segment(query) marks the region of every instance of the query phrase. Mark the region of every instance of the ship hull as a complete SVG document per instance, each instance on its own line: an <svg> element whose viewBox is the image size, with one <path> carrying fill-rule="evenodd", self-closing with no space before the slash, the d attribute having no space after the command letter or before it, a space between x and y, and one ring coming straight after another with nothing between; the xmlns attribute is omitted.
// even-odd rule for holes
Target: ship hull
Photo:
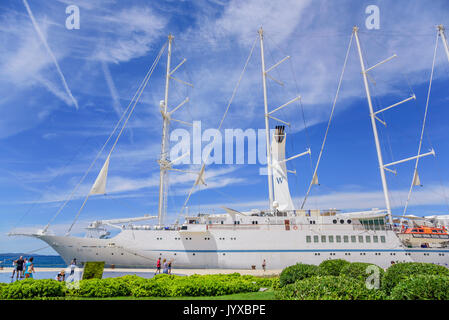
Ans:
<svg viewBox="0 0 449 320"><path fill-rule="evenodd" d="M105 261L105 265L126 268L154 268L158 258L173 260L173 268L248 269L254 268L260 269L264 259L267 269L281 269L299 262L317 265L328 259L344 259L351 262L363 262L372 263L385 268L396 262L423 262L432 263L449 267L449 248L408 248L403 246L400 240L393 231L339 230L324 232L317 229L299 230L286 230L279 226L270 226L270 231L261 226L244 228L223 227L213 228L205 226L203 230L191 231L159 230L124 230L115 237L108 239L86 238L79 237L42 235L38 237L58 252L68 265L74 257L81 264L87 261ZM328 243L330 234L334 237L341 236L342 242ZM362 244L356 240L363 240Z"/></svg>

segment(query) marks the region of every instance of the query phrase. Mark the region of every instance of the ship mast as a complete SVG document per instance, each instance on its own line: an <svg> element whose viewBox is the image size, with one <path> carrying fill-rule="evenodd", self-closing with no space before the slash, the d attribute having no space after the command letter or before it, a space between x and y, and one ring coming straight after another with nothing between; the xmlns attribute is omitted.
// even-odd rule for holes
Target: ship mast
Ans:
<svg viewBox="0 0 449 320"><path fill-rule="evenodd" d="M378 134L376 120L374 112L368 83L366 70L359 39L358 36L358 27L354 26L353 30L355 37L360 60L361 67L364 84L368 103L370 114L371 121L375 142L378 160L383 189L386 207L389 219L389 222L391 226L393 225L389 195L387 182L386 179L383 161L381 149Z"/></svg>
<svg viewBox="0 0 449 320"><path fill-rule="evenodd" d="M177 66L172 69L171 68L172 42L175 37L169 34L168 38L167 61L165 83L165 89L164 100L160 101L160 111L163 118L161 152L161 156L158 162L160 166L159 200L158 205L158 225L163 226L166 209L167 194L166 190L168 185L166 178L167 178L167 171L171 170L181 172L186 172L191 173L191 172L174 168L171 166L190 154L188 152L173 160L170 160L168 156L168 146L169 126L171 121L175 121L188 126L193 126L192 123L172 118L172 114L178 110L189 101L188 96L178 105L170 110L168 104L169 83L171 79L188 86L193 87L191 83L173 77L173 75L187 60L184 58Z"/></svg>
<svg viewBox="0 0 449 320"><path fill-rule="evenodd" d="M263 86L264 104L264 108L265 128L266 142L267 164L267 173L269 192L269 207L271 211L273 208L273 187L271 158L270 143L270 139L269 118L267 98L266 77L267 74L265 68L264 52L263 37L263 31L262 26L259 30L260 47L261 53L262 77Z"/></svg>
<svg viewBox="0 0 449 320"><path fill-rule="evenodd" d="M443 25L439 25L438 27L439 33L442 39L443 44L445 48L445 51L449 62L449 50L447 40L444 31L445 30Z"/></svg>
<svg viewBox="0 0 449 320"><path fill-rule="evenodd" d="M168 40L167 59L164 100L160 104L161 113L163 117L162 135L161 150L161 157L159 161L160 169L159 197L158 210L158 224L162 225L165 214L165 205L166 197L164 187L166 187L166 179L167 169L169 162L167 155L167 141L170 119L165 115L167 114L168 96L169 89L170 71L172 44L173 36L169 33Z"/></svg>
<svg viewBox="0 0 449 320"><path fill-rule="evenodd" d="M382 183L386 207L390 225L393 227L393 222L387 182L385 174L385 170L396 174L396 172L388 167L430 155L435 156L435 152L432 148L428 153L418 153L418 155L386 164L384 164L378 136L377 125L376 120L385 125L387 124L380 119L377 115L400 105L411 100L416 100L416 96L414 95L399 102L374 112L371 97L367 77L367 73L371 70L397 57L396 54L386 59L367 69L365 69L365 65L358 35L358 28L356 25L353 29L353 33L355 37L359 56L364 84L369 108L372 126L375 142L378 159L379 167Z"/></svg>

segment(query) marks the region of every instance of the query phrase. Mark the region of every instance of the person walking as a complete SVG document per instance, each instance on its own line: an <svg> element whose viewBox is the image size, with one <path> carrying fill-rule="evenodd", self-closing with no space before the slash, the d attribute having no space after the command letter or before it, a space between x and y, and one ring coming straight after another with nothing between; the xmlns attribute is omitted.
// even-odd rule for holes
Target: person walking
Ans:
<svg viewBox="0 0 449 320"><path fill-rule="evenodd" d="M156 268L155 276L158 272L160 275L161 269L161 258L159 257L156 264L157 270Z"/></svg>
<svg viewBox="0 0 449 320"><path fill-rule="evenodd" d="M163 272L164 274L168 274L168 264L165 258L163 261Z"/></svg>
<svg viewBox="0 0 449 320"><path fill-rule="evenodd" d="M171 274L172 264L172 260L170 260L168 264L168 274Z"/></svg>
<svg viewBox="0 0 449 320"><path fill-rule="evenodd" d="M18 279L18 274L19 272L17 270L17 263L15 259L13 262L13 272L11 278L12 279L13 279L15 274L17 273L17 276L16 276Z"/></svg>
<svg viewBox="0 0 449 320"><path fill-rule="evenodd" d="M70 273L69 277L72 277L74 274L76 267L76 258L74 258L71 262L70 269Z"/></svg>
<svg viewBox="0 0 449 320"><path fill-rule="evenodd" d="M266 260L264 259L262 264L262 268L265 273L266 270Z"/></svg>
<svg viewBox="0 0 449 320"><path fill-rule="evenodd" d="M30 257L28 261L25 265L25 278L33 278L33 273L35 272L34 267L33 261L33 257Z"/></svg>
<svg viewBox="0 0 449 320"><path fill-rule="evenodd" d="M14 261L16 262L17 277L23 278L23 268L26 261L24 260L22 256L20 256L18 260Z"/></svg>

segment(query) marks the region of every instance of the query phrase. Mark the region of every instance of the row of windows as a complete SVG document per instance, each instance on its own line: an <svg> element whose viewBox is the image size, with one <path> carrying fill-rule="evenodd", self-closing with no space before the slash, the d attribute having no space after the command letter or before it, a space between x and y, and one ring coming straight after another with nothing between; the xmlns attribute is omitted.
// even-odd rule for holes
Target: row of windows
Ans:
<svg viewBox="0 0 449 320"><path fill-rule="evenodd" d="M353 236L344 235L343 237L339 235L335 236L331 235L327 236L323 235L322 236L314 235L313 238L313 242L316 243L320 242L323 243L329 242L330 243L334 243L335 238L335 242L340 243L342 242L342 238L344 243L348 243L349 241L353 243L359 242L360 243L371 243L371 239L373 243L379 243L379 236L376 235L372 236L368 235L364 236L361 235L357 236L353 235ZM312 236L306 236L306 242L311 244L312 240ZM380 236L380 242L384 243L387 241L386 240L385 236Z"/></svg>
<svg viewBox="0 0 449 320"><path fill-rule="evenodd" d="M228 239L232 240L236 240L238 238L234 237L231 237ZM174 240L181 240L181 238L179 237L175 237ZM186 237L185 240L192 240L192 238L190 237ZM211 240L211 238L209 237L205 237L204 240ZM220 240L226 240L226 238L222 237L224 238L217 238ZM156 240L163 240L163 238L156 238Z"/></svg>
<svg viewBox="0 0 449 320"><path fill-rule="evenodd" d="M441 253L437 254L440 256L445 256L445 254ZM314 253L315 256L320 256L320 253ZM350 253L345 253L346 256L350 256L352 254ZM364 256L367 254L362 252L359 254ZM329 253L329 255L334 256L335 256L335 253ZM424 253L424 256L429 256L429 253ZM381 253L375 253L375 255L381 255ZM390 253L390 255L397 255L394 253ZM412 255L409 253L405 253L405 255ZM111 253L111 255L114 255L114 253ZM124 255L124 253L121 253L121 255ZM222 255L225 255L225 253L222 253ZM163 253L160 253L160 257L162 254ZM175 252L174 255L177 255ZM98 255L98 253L95 254ZM195 255L195 253L192 254Z"/></svg>

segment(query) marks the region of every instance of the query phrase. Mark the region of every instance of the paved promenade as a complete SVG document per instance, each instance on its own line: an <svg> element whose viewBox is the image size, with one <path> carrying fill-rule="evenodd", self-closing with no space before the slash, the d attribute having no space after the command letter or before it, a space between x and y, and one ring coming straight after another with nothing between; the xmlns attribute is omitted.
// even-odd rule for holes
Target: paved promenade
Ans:
<svg viewBox="0 0 449 320"><path fill-rule="evenodd" d="M187 275L200 274L198 275L217 274L228 274L237 272L243 275L266 276L270 276L279 275L282 270L268 270L264 271L260 269L261 270L241 269L181 269L173 268L172 273L176 274ZM103 272L114 272L130 274L137 273L154 273L156 269L149 269L127 268L105 268ZM36 267L35 270L37 272L59 272L65 268L42 268ZM0 273L12 273L13 268L3 268Z"/></svg>

